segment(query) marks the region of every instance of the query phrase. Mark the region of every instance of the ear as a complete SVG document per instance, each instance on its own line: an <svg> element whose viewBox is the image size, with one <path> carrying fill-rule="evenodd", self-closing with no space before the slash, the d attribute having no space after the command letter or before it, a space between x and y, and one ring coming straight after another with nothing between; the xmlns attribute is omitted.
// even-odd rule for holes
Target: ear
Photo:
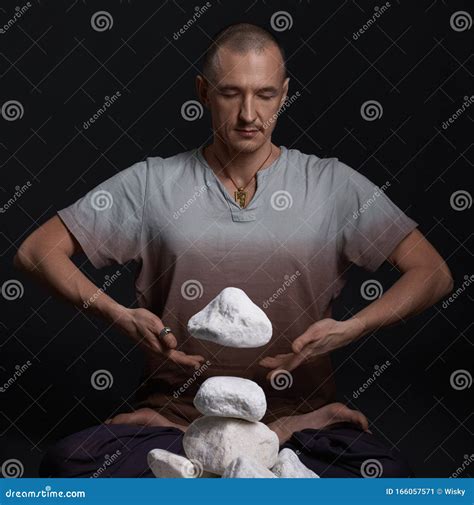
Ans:
<svg viewBox="0 0 474 505"><path fill-rule="evenodd" d="M209 107L209 101L208 97L209 85L208 81L201 75L197 75L196 78L196 89L197 95L200 101L205 107Z"/></svg>
<svg viewBox="0 0 474 505"><path fill-rule="evenodd" d="M284 82L283 87L283 91L282 98L280 102L279 108L281 108L288 97L289 81L289 77L287 77Z"/></svg>

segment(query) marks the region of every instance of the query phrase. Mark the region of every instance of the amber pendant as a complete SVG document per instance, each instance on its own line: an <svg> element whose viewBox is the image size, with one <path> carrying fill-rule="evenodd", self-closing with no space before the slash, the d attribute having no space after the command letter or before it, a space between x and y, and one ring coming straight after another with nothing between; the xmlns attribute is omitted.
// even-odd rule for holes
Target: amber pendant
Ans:
<svg viewBox="0 0 474 505"><path fill-rule="evenodd" d="M240 206L241 208L245 207L247 193L241 189L238 189L238 190L234 192L234 196L235 200Z"/></svg>

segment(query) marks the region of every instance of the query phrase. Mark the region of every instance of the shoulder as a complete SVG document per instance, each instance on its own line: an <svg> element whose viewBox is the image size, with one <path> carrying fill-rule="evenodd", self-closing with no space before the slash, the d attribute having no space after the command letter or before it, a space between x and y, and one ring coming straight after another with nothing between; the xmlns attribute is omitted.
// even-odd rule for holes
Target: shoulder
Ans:
<svg viewBox="0 0 474 505"><path fill-rule="evenodd" d="M146 160L147 168L150 176L155 177L159 177L165 180L169 180L174 181L179 179L185 171L187 171L195 160L195 149L182 152L166 157L158 156L148 157Z"/></svg>

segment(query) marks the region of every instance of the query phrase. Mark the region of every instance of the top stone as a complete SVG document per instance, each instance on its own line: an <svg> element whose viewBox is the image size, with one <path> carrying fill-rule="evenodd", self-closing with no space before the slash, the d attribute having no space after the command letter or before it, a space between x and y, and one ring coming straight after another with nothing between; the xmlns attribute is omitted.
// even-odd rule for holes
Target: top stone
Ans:
<svg viewBox="0 0 474 505"><path fill-rule="evenodd" d="M249 298L243 290L233 287L228 287L223 290L205 307L189 319L187 327L190 334L196 338L213 342L228 347L250 348L263 346L270 341L272 334L272 325L265 313Z"/></svg>

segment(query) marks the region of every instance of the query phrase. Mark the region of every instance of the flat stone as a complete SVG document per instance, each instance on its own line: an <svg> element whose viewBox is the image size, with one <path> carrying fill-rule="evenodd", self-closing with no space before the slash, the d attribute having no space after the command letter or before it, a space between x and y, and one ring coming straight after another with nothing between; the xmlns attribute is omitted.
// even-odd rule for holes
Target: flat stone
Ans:
<svg viewBox="0 0 474 505"><path fill-rule="evenodd" d="M278 454L279 442L277 435L264 424L259 422L251 422L240 419L211 416L204 416L197 419L190 424L183 437L183 447L186 455L189 459L199 462L204 470L221 475L233 460L240 456L246 456L254 459L260 464L267 468L272 467L276 462Z"/></svg>
<svg viewBox="0 0 474 505"><path fill-rule="evenodd" d="M271 467L271 471L278 477L283 478L319 478L319 476L314 472L306 467L300 460L295 452L288 448L283 448L278 455L278 459L273 467Z"/></svg>
<svg viewBox="0 0 474 505"><path fill-rule="evenodd" d="M202 472L202 468L183 456L161 449L154 449L149 452L147 458L149 466L156 478L196 478L201 476Z"/></svg>
<svg viewBox="0 0 474 505"><path fill-rule="evenodd" d="M223 290L200 311L189 319L187 327L190 334L196 338L213 342L225 346L243 348L251 348L263 346L269 342L272 336L272 324L262 309L255 304L242 289L232 287L228 287Z"/></svg>
<svg viewBox="0 0 474 505"><path fill-rule="evenodd" d="M241 456L233 460L223 473L221 478L276 478L276 475L274 474L268 469L252 458Z"/></svg>
<svg viewBox="0 0 474 505"><path fill-rule="evenodd" d="M256 383L250 380L242 378L229 376L214 376L204 381L194 398L194 404L198 411L204 415L226 417L240 418L249 421L258 421L262 419L266 411L267 407L265 394L262 388Z"/></svg>

